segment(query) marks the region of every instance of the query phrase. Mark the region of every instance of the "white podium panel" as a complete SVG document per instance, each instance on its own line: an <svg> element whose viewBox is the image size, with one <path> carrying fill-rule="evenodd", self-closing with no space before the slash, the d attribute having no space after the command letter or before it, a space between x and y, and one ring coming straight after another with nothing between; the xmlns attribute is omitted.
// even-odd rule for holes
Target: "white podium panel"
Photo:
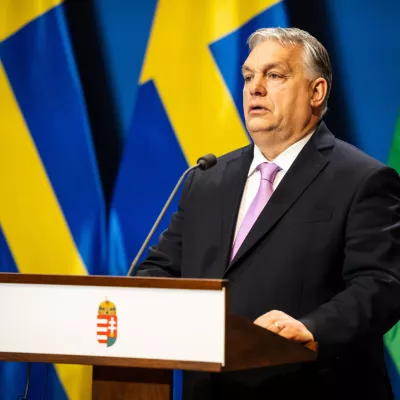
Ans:
<svg viewBox="0 0 400 400"><path fill-rule="evenodd" d="M91 356L208 362L225 364L225 289L217 290L168 289L140 287L86 286L40 284L24 284L0 283L0 313L1 317L0 342L0 352L43 354L61 354Z"/></svg>

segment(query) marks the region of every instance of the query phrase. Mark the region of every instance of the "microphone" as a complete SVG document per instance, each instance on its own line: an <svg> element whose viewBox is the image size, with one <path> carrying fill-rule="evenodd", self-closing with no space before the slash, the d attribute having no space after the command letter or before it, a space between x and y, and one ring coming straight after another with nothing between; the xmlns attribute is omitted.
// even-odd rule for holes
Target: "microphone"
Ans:
<svg viewBox="0 0 400 400"><path fill-rule="evenodd" d="M152 227L150 231L137 254L131 265L127 274L127 276L132 276L133 271L142 255L154 233L166 212L169 206L176 194L179 188L187 175L193 170L198 168L204 171L212 167L217 164L217 157L213 154L207 154L197 159L197 164L192 167L188 168L182 175L173 190L164 206Z"/></svg>
<svg viewBox="0 0 400 400"><path fill-rule="evenodd" d="M217 159L215 155L213 154L206 154L198 159L197 161L197 165L201 170L206 170L212 167L217 164ZM196 166L194 167L195 169L196 167Z"/></svg>

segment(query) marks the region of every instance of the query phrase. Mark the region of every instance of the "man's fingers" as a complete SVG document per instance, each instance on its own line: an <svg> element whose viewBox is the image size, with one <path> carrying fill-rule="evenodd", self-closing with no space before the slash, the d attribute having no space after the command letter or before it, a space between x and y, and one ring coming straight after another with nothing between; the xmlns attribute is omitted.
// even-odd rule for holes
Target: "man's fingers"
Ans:
<svg viewBox="0 0 400 400"><path fill-rule="evenodd" d="M267 325L261 324L262 327L270 331L288 339L293 340L300 342L307 342L313 340L312 336L308 330L304 329L298 325L297 321L291 320L279 320L274 322ZM263 323L266 321L262 321Z"/></svg>
<svg viewBox="0 0 400 400"><path fill-rule="evenodd" d="M312 335L307 329L303 329L299 326L296 324L289 324L281 330L278 334L281 336L294 341L303 343L308 342L313 340L313 336Z"/></svg>
<svg viewBox="0 0 400 400"><path fill-rule="evenodd" d="M274 310L273 310L256 319L254 323L265 328L269 328L267 327L272 324L278 320L282 318L283 315L286 315L280 311Z"/></svg>
<svg viewBox="0 0 400 400"><path fill-rule="evenodd" d="M261 316L254 321L255 324L288 339L303 343L308 342L314 340L312 334L308 330L301 322L282 312L281 311L273 310Z"/></svg>
<svg viewBox="0 0 400 400"><path fill-rule="evenodd" d="M287 323L286 321L270 319L258 318L254 323L270 331L275 333L279 333L285 326Z"/></svg>
<svg viewBox="0 0 400 400"><path fill-rule="evenodd" d="M270 324L265 328L272 332L276 333L280 334L279 333L283 328L283 326L278 323L280 322L275 321L275 322Z"/></svg>

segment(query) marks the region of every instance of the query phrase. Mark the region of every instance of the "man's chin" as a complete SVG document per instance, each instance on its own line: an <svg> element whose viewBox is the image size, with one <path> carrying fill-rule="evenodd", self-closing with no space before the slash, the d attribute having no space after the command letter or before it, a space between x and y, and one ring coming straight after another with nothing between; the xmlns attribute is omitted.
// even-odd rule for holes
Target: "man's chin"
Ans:
<svg viewBox="0 0 400 400"><path fill-rule="evenodd" d="M252 134L257 134L268 133L273 131L277 128L275 124L267 123L262 123L254 121L252 123L252 121L247 124L247 128L251 135Z"/></svg>

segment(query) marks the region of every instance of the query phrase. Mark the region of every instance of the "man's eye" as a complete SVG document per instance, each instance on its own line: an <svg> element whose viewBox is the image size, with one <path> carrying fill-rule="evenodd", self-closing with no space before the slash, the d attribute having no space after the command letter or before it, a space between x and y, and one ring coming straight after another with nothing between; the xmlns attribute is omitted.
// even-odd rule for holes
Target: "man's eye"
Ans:
<svg viewBox="0 0 400 400"><path fill-rule="evenodd" d="M269 73L268 76L268 78L273 79L271 80L276 80L281 78L281 75L274 73Z"/></svg>
<svg viewBox="0 0 400 400"><path fill-rule="evenodd" d="M250 82L252 78L251 76L244 76L244 81L246 82Z"/></svg>

